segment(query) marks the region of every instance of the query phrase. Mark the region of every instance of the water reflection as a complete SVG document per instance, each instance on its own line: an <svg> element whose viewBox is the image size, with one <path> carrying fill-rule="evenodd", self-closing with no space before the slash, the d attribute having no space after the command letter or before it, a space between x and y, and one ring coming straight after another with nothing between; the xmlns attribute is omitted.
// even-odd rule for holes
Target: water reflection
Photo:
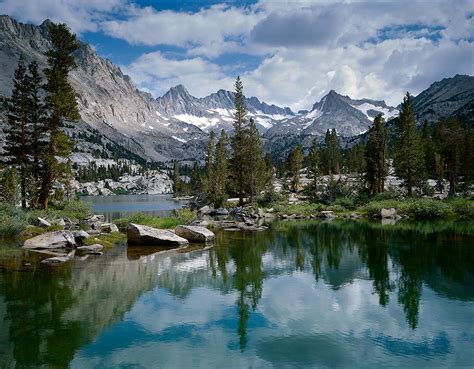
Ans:
<svg viewBox="0 0 474 369"><path fill-rule="evenodd" d="M0 274L0 338L0 368L47 367L99 368L110 367L264 367L268 366L309 367L379 367L383 365L403 367L460 367L469 365L474 344L472 310L474 306L474 260L473 237L468 235L470 224L402 224L395 226L358 222L300 222L275 223L267 232L253 233L224 232L217 234L217 246L208 250L177 254L173 251L118 247L104 257L83 261L59 270Z"/></svg>

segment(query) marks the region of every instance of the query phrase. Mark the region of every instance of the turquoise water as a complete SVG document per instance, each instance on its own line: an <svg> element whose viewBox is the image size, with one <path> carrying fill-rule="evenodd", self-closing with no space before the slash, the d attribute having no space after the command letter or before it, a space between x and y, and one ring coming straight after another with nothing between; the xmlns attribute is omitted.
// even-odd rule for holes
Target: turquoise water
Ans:
<svg viewBox="0 0 474 369"><path fill-rule="evenodd" d="M18 271L25 259L11 261L7 270L0 273L0 368L9 368L383 368L472 368L474 344L474 246L471 223L401 223L395 226L350 221L329 223L299 221L274 223L268 231L256 233L219 232L215 247L187 253L144 248L128 248L121 244L104 256L76 262L63 268L38 270L34 260L29 272Z"/></svg>

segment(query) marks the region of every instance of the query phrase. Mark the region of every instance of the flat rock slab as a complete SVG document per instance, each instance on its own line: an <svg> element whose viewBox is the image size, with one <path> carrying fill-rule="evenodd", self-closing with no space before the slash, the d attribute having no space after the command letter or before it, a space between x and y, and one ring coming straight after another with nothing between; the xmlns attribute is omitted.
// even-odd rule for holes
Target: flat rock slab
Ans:
<svg viewBox="0 0 474 369"><path fill-rule="evenodd" d="M53 249L72 248L76 246L75 239L71 231L55 231L53 232L47 232L32 238L25 241L23 247L25 249Z"/></svg>
<svg viewBox="0 0 474 369"><path fill-rule="evenodd" d="M154 246L181 246L186 245L189 243L186 239L181 237L170 231L166 230L158 229L133 223L129 223L127 230L127 239L129 244L137 245Z"/></svg>
<svg viewBox="0 0 474 369"><path fill-rule="evenodd" d="M215 236L213 232L204 227L200 226L190 226L180 225L175 228L175 234L186 239L190 242L210 242L214 240Z"/></svg>
<svg viewBox="0 0 474 369"><path fill-rule="evenodd" d="M90 253L88 252L95 252L93 253L99 252L103 250L103 246L100 244L95 244L91 245L81 246L77 247L77 249L78 251Z"/></svg>
<svg viewBox="0 0 474 369"><path fill-rule="evenodd" d="M75 253L75 250L73 250L73 251L66 255L61 256L57 256L45 259L41 261L42 264L55 265L64 263L70 260L74 257Z"/></svg>

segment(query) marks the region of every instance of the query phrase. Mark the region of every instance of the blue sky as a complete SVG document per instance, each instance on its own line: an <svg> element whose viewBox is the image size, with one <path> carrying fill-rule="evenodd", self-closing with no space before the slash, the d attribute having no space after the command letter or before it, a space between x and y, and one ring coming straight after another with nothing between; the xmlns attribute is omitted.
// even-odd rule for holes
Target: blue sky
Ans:
<svg viewBox="0 0 474 369"><path fill-rule="evenodd" d="M265 101L298 109L306 109L332 89L355 98L385 99L391 105L398 104L406 90L416 94L437 80L459 74L474 74L474 2L467 0L438 1L276 0L213 1L205 0L186 1L182 0L0 0L0 13L11 15L21 21L39 24L46 18L67 23L80 38L94 46L99 54L110 59L131 76L138 87L159 96L176 84L184 84L193 95L203 96L222 88L231 89L236 75L241 75L247 95L254 95Z"/></svg>

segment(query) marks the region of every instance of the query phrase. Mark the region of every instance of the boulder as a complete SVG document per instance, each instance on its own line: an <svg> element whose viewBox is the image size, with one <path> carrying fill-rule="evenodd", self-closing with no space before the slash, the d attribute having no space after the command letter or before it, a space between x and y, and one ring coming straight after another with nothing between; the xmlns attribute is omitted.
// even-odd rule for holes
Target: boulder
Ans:
<svg viewBox="0 0 474 369"><path fill-rule="evenodd" d="M380 218L384 219L395 218L397 215L396 209L392 208L387 208L389 209L383 208L380 211Z"/></svg>
<svg viewBox="0 0 474 369"><path fill-rule="evenodd" d="M90 236L86 231L82 230L78 230L72 232L74 238L76 242L76 243L81 244L85 239L90 237Z"/></svg>
<svg viewBox="0 0 474 369"><path fill-rule="evenodd" d="M108 233L115 233L119 232L119 230L117 226L115 224L111 223L103 223L100 228L101 232Z"/></svg>
<svg viewBox="0 0 474 369"><path fill-rule="evenodd" d="M99 215L93 214L85 218L83 222L87 225L92 229L100 229L101 226L104 221L104 215Z"/></svg>
<svg viewBox="0 0 474 369"><path fill-rule="evenodd" d="M40 262L43 264L54 265L61 264L70 260L74 257L75 253L75 250L74 250L69 253L69 254L61 256L50 257L50 258L44 259Z"/></svg>
<svg viewBox="0 0 474 369"><path fill-rule="evenodd" d="M100 244L92 244L94 245L81 246L77 247L77 250L82 252L91 253L97 253L102 251L103 250L103 246Z"/></svg>
<svg viewBox="0 0 474 369"><path fill-rule="evenodd" d="M319 214L321 218L328 219L332 219L336 217L336 216L333 211L321 211Z"/></svg>
<svg viewBox="0 0 474 369"><path fill-rule="evenodd" d="M36 222L35 222L38 227L44 227L44 228L52 226L50 225L52 224L45 219L40 217L37 217Z"/></svg>
<svg viewBox="0 0 474 369"><path fill-rule="evenodd" d="M229 211L225 208L218 208L215 212L216 215L225 216L229 215Z"/></svg>
<svg viewBox="0 0 474 369"><path fill-rule="evenodd" d="M182 225L175 228L175 234L186 239L190 242L208 242L213 241L215 236L213 232L204 227L198 226L186 226Z"/></svg>
<svg viewBox="0 0 474 369"><path fill-rule="evenodd" d="M68 248L72 248L76 246L75 239L71 231L56 231L54 232L48 232L29 239L24 242L23 248L28 249L51 249Z"/></svg>
<svg viewBox="0 0 474 369"><path fill-rule="evenodd" d="M203 215L207 215L211 213L213 209L208 205L201 207L198 211L199 214Z"/></svg>
<svg viewBox="0 0 474 369"><path fill-rule="evenodd" d="M66 224L63 218L58 218L60 219L54 219L52 222L52 224L56 225L64 229L66 225Z"/></svg>
<svg viewBox="0 0 474 369"><path fill-rule="evenodd" d="M73 225L73 223L71 219L67 217L64 217L63 220L65 225L64 228L67 229L71 229Z"/></svg>
<svg viewBox="0 0 474 369"><path fill-rule="evenodd" d="M260 208L258 208L255 210L255 214L259 217L257 218L263 218L265 214L264 215L264 211Z"/></svg>
<svg viewBox="0 0 474 369"><path fill-rule="evenodd" d="M127 229L127 238L129 244L155 246L161 246L159 245L168 246L180 246L188 244L188 240L185 239L168 230L157 229L150 227L136 224L132 223L129 223Z"/></svg>

